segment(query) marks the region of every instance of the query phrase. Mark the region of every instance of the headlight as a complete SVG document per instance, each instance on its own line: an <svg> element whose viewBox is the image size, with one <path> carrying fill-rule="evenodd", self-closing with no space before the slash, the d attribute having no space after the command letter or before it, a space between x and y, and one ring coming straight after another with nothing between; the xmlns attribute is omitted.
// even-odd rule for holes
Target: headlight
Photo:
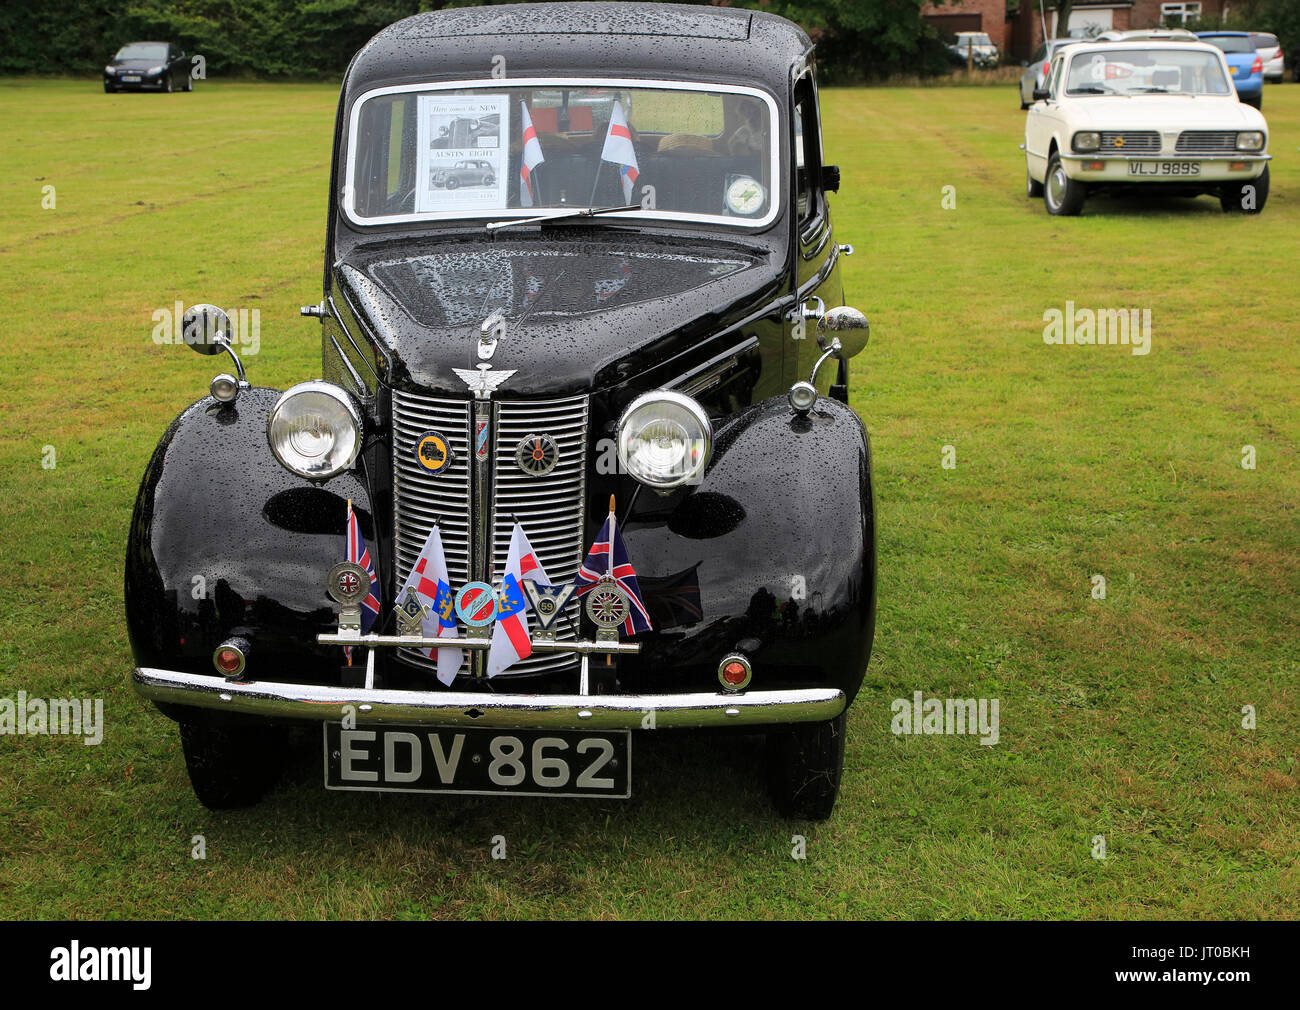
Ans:
<svg viewBox="0 0 1300 1010"><path fill-rule="evenodd" d="M618 447L620 460L626 471L638 481L656 489L668 489L700 481L711 450L712 430L708 417L698 403L689 397L675 392L661 390L641 395L629 406L619 423Z"/></svg>
<svg viewBox="0 0 1300 1010"><path fill-rule="evenodd" d="M1084 152L1095 151L1099 149L1101 145L1100 133L1093 131L1081 131L1074 134L1072 142L1072 147L1075 152Z"/></svg>
<svg viewBox="0 0 1300 1010"><path fill-rule="evenodd" d="M105 67L104 74L112 74L114 71L114 67L110 65Z"/></svg>
<svg viewBox="0 0 1300 1010"><path fill-rule="evenodd" d="M361 418L349 397L342 389L328 382L314 380L293 386L279 398L268 417L268 438L272 449L280 463L293 473L312 479L326 479L350 467L358 454L361 441Z"/></svg>
<svg viewBox="0 0 1300 1010"><path fill-rule="evenodd" d="M158 66L149 69L148 74L150 75L157 75L162 73L164 69L164 66Z"/></svg>
<svg viewBox="0 0 1300 1010"><path fill-rule="evenodd" d="M1238 150L1247 151L1259 151L1264 148L1265 138L1263 133L1259 131L1238 132L1236 146Z"/></svg>

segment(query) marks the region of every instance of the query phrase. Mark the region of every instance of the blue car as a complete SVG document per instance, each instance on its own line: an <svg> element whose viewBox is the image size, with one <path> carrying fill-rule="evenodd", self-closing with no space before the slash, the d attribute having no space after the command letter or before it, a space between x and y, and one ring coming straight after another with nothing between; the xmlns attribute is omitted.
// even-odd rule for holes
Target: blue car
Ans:
<svg viewBox="0 0 1300 1010"><path fill-rule="evenodd" d="M1249 33L1238 31L1197 32L1198 37L1223 51L1232 75L1232 80L1241 101L1258 109L1262 108L1263 77L1263 61L1256 49Z"/></svg>

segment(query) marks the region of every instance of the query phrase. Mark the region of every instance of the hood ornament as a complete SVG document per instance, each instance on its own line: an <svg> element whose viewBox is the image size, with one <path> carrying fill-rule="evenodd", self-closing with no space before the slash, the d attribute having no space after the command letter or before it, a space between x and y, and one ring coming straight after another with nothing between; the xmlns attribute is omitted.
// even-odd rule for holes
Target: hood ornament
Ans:
<svg viewBox="0 0 1300 1010"><path fill-rule="evenodd" d="M482 363L477 366L477 370L455 368L451 369L467 386L475 395L476 399L488 399L493 391L505 381L515 374L517 370L506 370L492 371L490 364Z"/></svg>
<svg viewBox="0 0 1300 1010"><path fill-rule="evenodd" d="M481 361L489 361L495 352L498 342L506 333L506 323L502 309L497 309L484 319L480 326L480 333L478 347L478 356Z"/></svg>

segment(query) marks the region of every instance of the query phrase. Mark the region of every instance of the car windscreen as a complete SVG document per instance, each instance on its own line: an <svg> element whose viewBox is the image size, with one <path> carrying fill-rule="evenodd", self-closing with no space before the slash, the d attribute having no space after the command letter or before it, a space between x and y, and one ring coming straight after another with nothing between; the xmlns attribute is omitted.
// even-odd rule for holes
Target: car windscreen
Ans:
<svg viewBox="0 0 1300 1010"><path fill-rule="evenodd" d="M752 89L574 80L383 89L360 99L351 112L344 210L358 224L382 224L397 221L541 216L552 210L638 205L629 215L750 225L769 223L779 208L772 191L779 174L776 105L770 97Z"/></svg>
<svg viewBox="0 0 1300 1010"><path fill-rule="evenodd" d="M165 60L167 55L167 45L155 43L137 43L124 46L117 53L114 59L119 60L133 59L148 60Z"/></svg>
<svg viewBox="0 0 1300 1010"><path fill-rule="evenodd" d="M1248 36L1203 36L1201 40L1215 46L1227 54L1254 54L1255 46Z"/></svg>
<svg viewBox="0 0 1300 1010"><path fill-rule="evenodd" d="M1204 95L1229 95L1232 87L1224 75L1218 58L1210 52L1180 49L1162 43L1158 48L1083 52L1072 55L1066 80L1066 93L1073 96L1150 94L1169 93Z"/></svg>

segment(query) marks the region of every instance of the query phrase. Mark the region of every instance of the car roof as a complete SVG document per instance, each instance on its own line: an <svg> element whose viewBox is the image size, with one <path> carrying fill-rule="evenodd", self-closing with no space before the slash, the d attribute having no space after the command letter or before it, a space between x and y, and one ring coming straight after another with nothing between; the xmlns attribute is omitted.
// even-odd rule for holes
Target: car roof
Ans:
<svg viewBox="0 0 1300 1010"><path fill-rule="evenodd" d="M808 36L795 24L770 13L745 9L661 3L571 3L517 4L424 12L394 23L374 36L355 56L344 81L348 99L373 88L401 84L487 78L502 57L506 60L507 80L531 77L621 77L765 85L780 94L788 84L792 67L802 62L813 48Z"/></svg>
<svg viewBox="0 0 1300 1010"><path fill-rule="evenodd" d="M1085 51L1104 53L1147 50L1157 48L1162 50L1177 49L1208 52L1221 54L1221 50L1207 43L1186 39L1176 39L1168 40L1163 39L1150 41L1103 42L1083 45Z"/></svg>

